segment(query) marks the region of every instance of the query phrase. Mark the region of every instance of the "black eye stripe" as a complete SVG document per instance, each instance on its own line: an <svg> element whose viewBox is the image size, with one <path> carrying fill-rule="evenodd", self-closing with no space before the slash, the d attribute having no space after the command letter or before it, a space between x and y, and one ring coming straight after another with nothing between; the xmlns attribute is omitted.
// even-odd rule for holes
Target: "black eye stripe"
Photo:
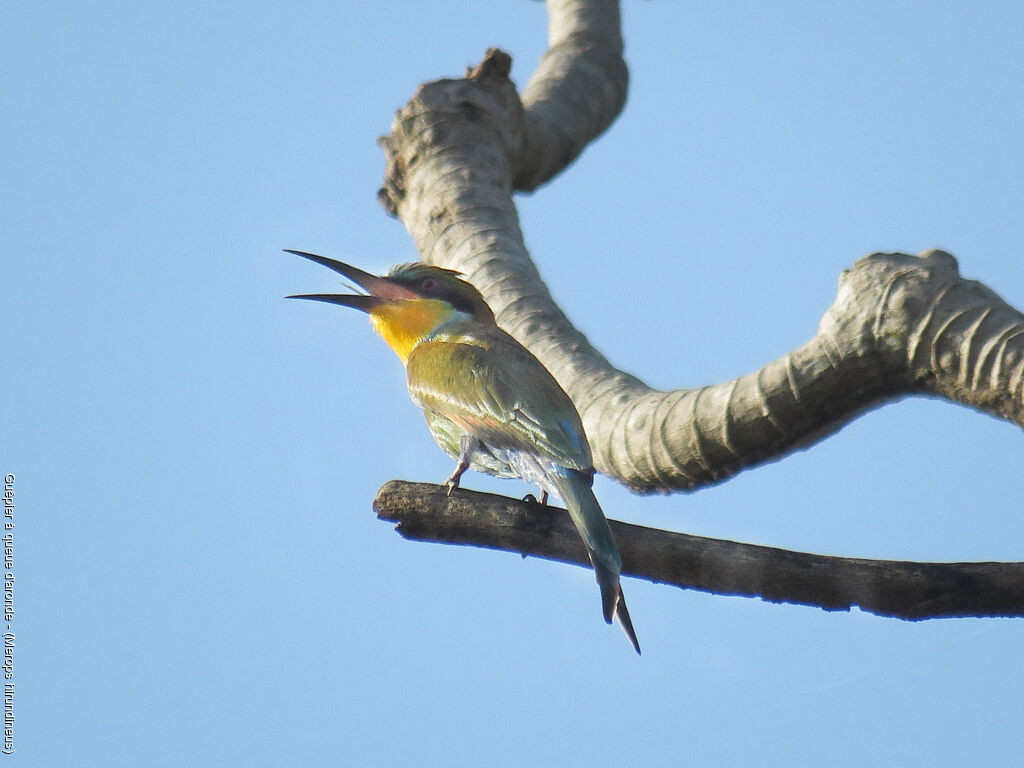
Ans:
<svg viewBox="0 0 1024 768"><path fill-rule="evenodd" d="M429 294L429 297L441 299L449 303L455 310L472 315L477 311L477 307L471 299L454 290L446 290L444 284L432 276L410 279L407 277L393 278L397 283L402 284L422 295Z"/></svg>
<svg viewBox="0 0 1024 768"><path fill-rule="evenodd" d="M443 298L456 310L472 315L475 309L472 303L466 299L460 296L448 296Z"/></svg>

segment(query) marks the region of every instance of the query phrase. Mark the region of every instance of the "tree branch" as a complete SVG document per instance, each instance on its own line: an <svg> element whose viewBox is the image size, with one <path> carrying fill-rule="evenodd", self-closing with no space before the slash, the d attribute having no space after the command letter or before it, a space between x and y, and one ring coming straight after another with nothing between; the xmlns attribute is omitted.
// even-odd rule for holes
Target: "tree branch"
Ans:
<svg viewBox="0 0 1024 768"><path fill-rule="evenodd" d="M614 2L584 2L549 2L548 47L522 95L525 128L521 150L517 159L516 190L530 191L559 173L614 121L626 103L628 72L624 61L618 4Z"/></svg>
<svg viewBox="0 0 1024 768"><path fill-rule="evenodd" d="M381 140L388 164L379 199L409 229L423 261L459 270L482 291L501 325L530 349L564 386L581 413L598 470L639 492L693 490L817 441L872 407L913 393L943 397L1024 426L1024 316L985 286L960 277L954 257L938 249L918 255L873 253L841 274L836 297L809 342L748 375L706 387L660 392L612 366L569 321L552 299L524 245L512 193L531 190L565 169L620 114L628 85L615 0L549 0L549 47L521 97L510 79L511 57L493 48L464 78L425 83L397 113L389 136ZM950 616L1024 616L1024 563L914 563L826 557L684 535L613 522L626 574L687 588L837 609L858 606L867 611L911 620ZM587 556L565 512L462 490L449 499L441 487L395 482L383 486L374 504L380 517L398 522L398 531L407 538L490 547L585 565Z"/></svg>
<svg viewBox="0 0 1024 768"><path fill-rule="evenodd" d="M847 610L854 607L879 615L911 620L952 617L1024 617L1024 563L926 563L829 557L694 536L610 521L622 555L624 575L717 594L759 597L768 601L816 606L828 610ZM396 530L406 539L485 547L590 567L581 541L565 510L462 489L447 497L444 486L393 480L381 487L373 505L379 518L397 523Z"/></svg>
<svg viewBox="0 0 1024 768"><path fill-rule="evenodd" d="M395 117L390 136L382 140L389 165L380 198L388 211L399 216L413 237L423 260L461 271L482 290L501 325L535 353L567 391L580 411L598 470L639 492L691 490L726 479L744 468L778 458L834 432L868 409L912 393L944 397L1024 426L1024 316L983 285L960 278L954 257L939 250L919 255L875 254L860 260L840 276L838 297L821 320L818 333L801 347L745 376L705 387L662 392L613 367L568 320L553 301L525 247L512 195L515 189L532 189L566 167L620 113L627 86L617 3L610 0L549 0L549 47L521 99L509 78L511 58L494 49L464 78L425 83Z"/></svg>

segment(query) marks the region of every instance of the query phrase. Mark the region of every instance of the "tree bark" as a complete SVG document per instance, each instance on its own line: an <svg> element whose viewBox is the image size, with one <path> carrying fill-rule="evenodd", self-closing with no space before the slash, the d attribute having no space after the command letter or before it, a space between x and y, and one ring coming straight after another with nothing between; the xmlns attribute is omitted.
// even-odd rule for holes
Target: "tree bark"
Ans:
<svg viewBox="0 0 1024 768"><path fill-rule="evenodd" d="M622 557L624 575L717 594L756 597L769 601L816 606L828 611L856 608L883 616L912 620L952 617L1024 617L1024 563L927 563L827 557L648 528L610 520ZM449 497L444 486L392 480L381 488L373 504L379 519L395 522L397 531L405 538L421 541L479 546L590 567L585 549L565 509L461 489Z"/></svg>
<svg viewBox="0 0 1024 768"><path fill-rule="evenodd" d="M424 261L459 270L484 293L500 324L537 355L567 391L580 411L598 470L638 492L690 491L728 478L743 469L779 457L833 433L866 410L910 394L932 395L967 405L1024 426L1024 316L983 285L960 278L953 256L937 249L917 256L896 253L868 255L841 274L836 300L821 319L818 334L801 347L743 377L698 388L658 391L611 365L568 320L552 300L524 246L512 192L533 189L563 169L616 118L625 101L626 78L617 4L608 0L550 0L549 48L521 97L508 77L512 59L494 49L464 78L426 83L396 115L390 136L382 140L389 163L380 201L407 226Z"/></svg>
<svg viewBox="0 0 1024 768"><path fill-rule="evenodd" d="M826 437L866 410L908 395L926 395L964 404L1024 427L1024 316L984 285L960 277L954 256L937 249L918 255L876 252L840 274L837 297L821 319L816 336L788 354L730 382L661 392L613 366L572 325L553 301L526 250L513 197L515 191L530 191L562 171L618 117L626 99L627 77L617 3L614 0L549 0L549 47L521 96L509 78L511 59L504 51L492 50L462 78L424 83L394 118L391 134L381 140L388 164L379 200L411 233L423 261L460 271L483 292L500 325L528 347L554 375L579 408L598 470L638 492L692 491ZM657 565L634 573L650 579L733 594L758 594L771 600L803 601L829 608L856 606L906 619L933 615L1019 615L1020 564L950 564L949 566L824 558L620 527L624 558L630 569L655 560L655 553L675 552L677 565L658 553ZM462 538L433 539L488 544L490 534L477 525L474 510L461 501L444 501L445 525L456 526ZM507 549L535 553L522 538L509 539ZM405 536L422 524L405 518L399 527Z"/></svg>

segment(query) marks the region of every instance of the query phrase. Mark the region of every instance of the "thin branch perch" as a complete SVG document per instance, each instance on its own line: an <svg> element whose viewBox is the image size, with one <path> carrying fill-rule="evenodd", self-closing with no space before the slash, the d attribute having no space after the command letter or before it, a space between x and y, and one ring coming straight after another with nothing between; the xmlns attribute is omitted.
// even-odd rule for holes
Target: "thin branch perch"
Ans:
<svg viewBox="0 0 1024 768"><path fill-rule="evenodd" d="M621 551L624 575L711 593L761 598L767 601L815 606L831 611L858 608L871 613L908 620L956 617L1024 617L1024 563L979 562L971 563L929 563L829 557L658 530L612 520L611 524ZM378 518L397 523L396 530L406 539L483 547L590 567L581 540L564 509L461 489L449 497L444 486L393 480L381 487L373 505Z"/></svg>

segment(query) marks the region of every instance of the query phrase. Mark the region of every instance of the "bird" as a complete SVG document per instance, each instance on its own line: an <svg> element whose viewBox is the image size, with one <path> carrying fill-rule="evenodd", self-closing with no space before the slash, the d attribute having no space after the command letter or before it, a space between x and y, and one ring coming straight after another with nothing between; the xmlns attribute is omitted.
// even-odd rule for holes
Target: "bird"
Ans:
<svg viewBox="0 0 1024 768"><path fill-rule="evenodd" d="M606 623L618 622L638 655L640 648L620 585L621 559L615 538L593 490L594 469L591 450L577 408L553 376L534 355L496 323L495 316L482 294L456 271L420 262L400 264L381 277L333 259L304 251L284 250L329 268L363 289L366 293L293 295L286 298L305 299L345 306L367 313L373 328L399 357L406 369L409 396L422 411L434 440L457 464L446 482L449 496L459 487L462 476L469 468L503 478L519 478L540 488L542 505L550 494L562 499L587 550L600 589L603 615Z"/></svg>

